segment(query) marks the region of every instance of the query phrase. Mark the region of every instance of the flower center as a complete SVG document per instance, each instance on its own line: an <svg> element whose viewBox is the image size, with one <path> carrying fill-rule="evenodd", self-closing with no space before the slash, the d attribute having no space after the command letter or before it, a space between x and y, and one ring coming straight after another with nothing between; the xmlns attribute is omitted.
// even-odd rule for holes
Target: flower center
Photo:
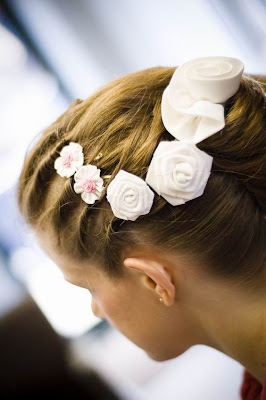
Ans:
<svg viewBox="0 0 266 400"><path fill-rule="evenodd" d="M96 188L96 185L94 180L90 179L85 179L82 183L81 185L84 191L88 193L95 192Z"/></svg>
<svg viewBox="0 0 266 400"><path fill-rule="evenodd" d="M132 204L135 198L135 193L133 189L132 189L128 190L128 191L125 196L125 202L128 204Z"/></svg>
<svg viewBox="0 0 266 400"><path fill-rule="evenodd" d="M173 178L176 184L181 184L189 183L193 176L193 170L192 166L188 163L181 162L181 163L176 164L175 168L173 170Z"/></svg>
<svg viewBox="0 0 266 400"><path fill-rule="evenodd" d="M65 167L69 168L71 165L71 163L73 159L73 156L69 153L65 153L67 154L64 154L62 158L63 158L63 161L62 162L64 166Z"/></svg>

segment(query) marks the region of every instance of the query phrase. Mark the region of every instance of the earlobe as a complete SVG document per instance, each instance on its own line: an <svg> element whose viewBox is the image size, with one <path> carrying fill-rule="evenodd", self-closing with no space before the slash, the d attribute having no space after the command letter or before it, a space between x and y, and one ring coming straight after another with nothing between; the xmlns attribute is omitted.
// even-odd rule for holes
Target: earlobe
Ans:
<svg viewBox="0 0 266 400"><path fill-rule="evenodd" d="M137 258L126 258L124 261L124 265L129 268L137 269L137 270L141 271L147 275L145 283L156 292L159 296L163 298L164 304L169 306L174 303L175 295L175 287L172 281L170 274L166 270L162 264L156 261L151 259Z"/></svg>

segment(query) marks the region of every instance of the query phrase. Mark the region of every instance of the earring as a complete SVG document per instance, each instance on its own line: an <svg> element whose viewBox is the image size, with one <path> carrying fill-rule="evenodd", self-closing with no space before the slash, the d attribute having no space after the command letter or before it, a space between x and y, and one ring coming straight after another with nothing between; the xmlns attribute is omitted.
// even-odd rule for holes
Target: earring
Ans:
<svg viewBox="0 0 266 400"><path fill-rule="evenodd" d="M159 299L159 301L163 304L164 304L164 300L161 296Z"/></svg>

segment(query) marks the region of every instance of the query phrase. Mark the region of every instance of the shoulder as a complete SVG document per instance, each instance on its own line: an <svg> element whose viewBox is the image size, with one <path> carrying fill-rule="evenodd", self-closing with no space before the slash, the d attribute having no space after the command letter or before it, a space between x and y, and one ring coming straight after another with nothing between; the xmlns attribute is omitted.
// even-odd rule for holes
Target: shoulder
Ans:
<svg viewBox="0 0 266 400"><path fill-rule="evenodd" d="M243 380L240 389L241 400L266 400L266 371L265 374L263 386L247 369L244 369L243 376Z"/></svg>

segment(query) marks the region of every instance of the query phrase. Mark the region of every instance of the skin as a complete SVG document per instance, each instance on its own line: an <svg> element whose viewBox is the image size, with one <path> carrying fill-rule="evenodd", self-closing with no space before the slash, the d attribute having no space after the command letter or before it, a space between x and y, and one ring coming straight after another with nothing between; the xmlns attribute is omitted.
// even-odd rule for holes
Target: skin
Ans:
<svg viewBox="0 0 266 400"><path fill-rule="evenodd" d="M100 268L90 262L80 263L61 254L55 247L52 232L36 232L37 242L63 273L65 280L73 284L90 290L92 296L91 307L94 314L100 318L106 319L113 327L146 352L152 360L163 361L177 357L194 345L203 344L222 352L242 364L262 385L266 370L266 295L261 293L254 295L246 292L232 284L210 276L197 266L187 262L184 258L167 253L146 250L141 252L132 250L125 254L123 267L125 271L125 277L115 284ZM164 303L158 301L159 297L163 297Z"/></svg>

